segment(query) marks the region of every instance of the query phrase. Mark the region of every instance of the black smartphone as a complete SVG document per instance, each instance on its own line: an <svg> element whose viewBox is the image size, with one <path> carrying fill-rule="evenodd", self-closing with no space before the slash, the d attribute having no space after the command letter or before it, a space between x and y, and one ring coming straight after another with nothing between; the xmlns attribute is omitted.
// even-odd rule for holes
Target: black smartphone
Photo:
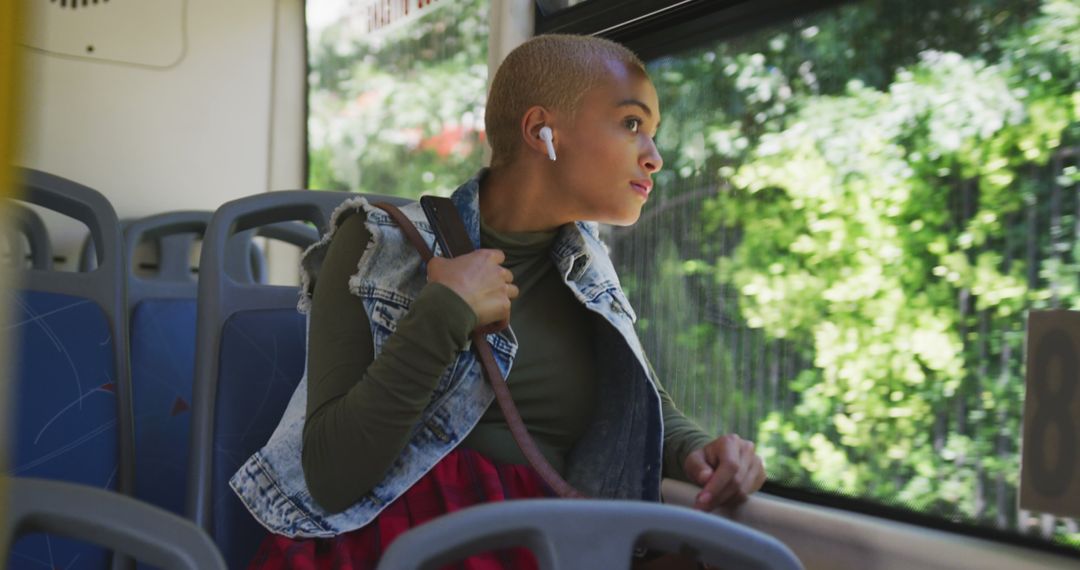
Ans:
<svg viewBox="0 0 1080 570"><path fill-rule="evenodd" d="M420 203L429 223L435 231L436 239L444 257L450 258L466 254L473 251L474 247L469 237L456 207L450 199L436 196L421 196Z"/></svg>

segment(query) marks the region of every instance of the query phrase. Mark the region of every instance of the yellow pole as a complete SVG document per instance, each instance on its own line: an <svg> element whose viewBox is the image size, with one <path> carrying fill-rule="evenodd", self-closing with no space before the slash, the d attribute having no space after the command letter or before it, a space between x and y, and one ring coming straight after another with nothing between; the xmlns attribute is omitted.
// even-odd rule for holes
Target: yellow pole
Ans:
<svg viewBox="0 0 1080 570"><path fill-rule="evenodd" d="M20 59L18 41L22 30L20 18L22 0L1 0L0 5L0 218L6 226L8 212L4 205L12 197L13 177L12 164L16 155L14 149L17 139L16 133L19 116L18 95L18 80ZM7 328L9 309L8 301L11 275L0 266L0 323L0 382L0 423L0 458L0 532L0 536L7 536L6 520L7 484L9 438L12 430L8 391L11 385L12 372L7 355L10 349ZM0 545L0 566L8 559L8 553Z"/></svg>

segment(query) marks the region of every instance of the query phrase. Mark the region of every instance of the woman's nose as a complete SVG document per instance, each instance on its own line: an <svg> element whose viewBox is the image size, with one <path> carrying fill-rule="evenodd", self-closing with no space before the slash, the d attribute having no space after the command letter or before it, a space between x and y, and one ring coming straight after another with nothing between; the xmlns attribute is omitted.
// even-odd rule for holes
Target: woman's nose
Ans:
<svg viewBox="0 0 1080 570"><path fill-rule="evenodd" d="M648 147L641 158L641 165L644 170L651 174L660 170L663 164L663 160L653 140L649 138Z"/></svg>

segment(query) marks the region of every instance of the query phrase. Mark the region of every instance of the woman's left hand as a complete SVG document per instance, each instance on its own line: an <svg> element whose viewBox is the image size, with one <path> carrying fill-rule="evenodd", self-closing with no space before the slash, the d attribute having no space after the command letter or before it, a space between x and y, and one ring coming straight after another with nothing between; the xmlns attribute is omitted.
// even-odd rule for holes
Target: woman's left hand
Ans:
<svg viewBox="0 0 1080 570"><path fill-rule="evenodd" d="M708 512L720 507L733 507L745 501L749 495L761 488L766 478L763 461L755 452L754 444L734 434L728 434L719 437L701 448L689 453L684 462L684 471L689 479L704 488L697 495L694 508Z"/></svg>

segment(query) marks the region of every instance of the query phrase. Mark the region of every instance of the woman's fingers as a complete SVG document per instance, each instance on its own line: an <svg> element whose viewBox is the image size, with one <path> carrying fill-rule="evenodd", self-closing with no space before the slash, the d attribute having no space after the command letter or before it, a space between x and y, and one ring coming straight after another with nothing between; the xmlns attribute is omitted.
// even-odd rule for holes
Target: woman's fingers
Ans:
<svg viewBox="0 0 1080 570"><path fill-rule="evenodd" d="M500 265L506 258L502 251L491 249L480 249L465 255L450 259L440 258L432 258L428 263L428 281L442 284L454 291L472 308L478 319L478 327L483 327L501 321L509 321L510 301L518 296L519 290L513 283L513 273Z"/></svg>

